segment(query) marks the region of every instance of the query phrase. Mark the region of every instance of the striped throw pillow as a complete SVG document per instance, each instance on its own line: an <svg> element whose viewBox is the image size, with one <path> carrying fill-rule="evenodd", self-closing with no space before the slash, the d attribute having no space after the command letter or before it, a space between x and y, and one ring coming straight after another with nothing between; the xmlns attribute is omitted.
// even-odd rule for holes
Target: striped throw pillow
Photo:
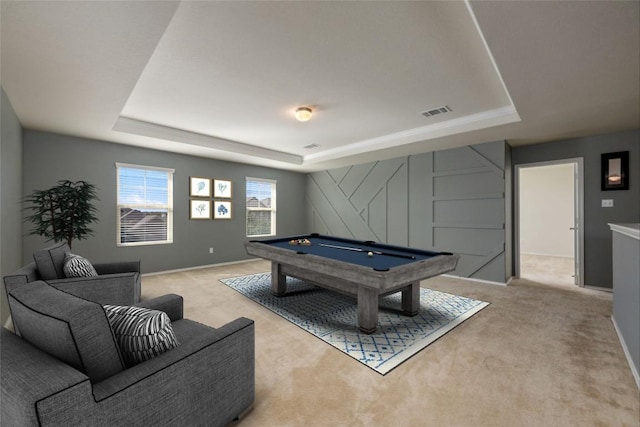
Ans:
<svg viewBox="0 0 640 427"><path fill-rule="evenodd" d="M63 271L66 277L70 278L73 277L90 277L99 276L95 269L89 261L85 258L79 255L73 254L69 252L66 252L64 262Z"/></svg>
<svg viewBox="0 0 640 427"><path fill-rule="evenodd" d="M131 367L139 363L150 359L180 345L176 338L168 315L161 311L131 306L125 306L103 305L107 316L115 335L122 356L127 367Z"/></svg>

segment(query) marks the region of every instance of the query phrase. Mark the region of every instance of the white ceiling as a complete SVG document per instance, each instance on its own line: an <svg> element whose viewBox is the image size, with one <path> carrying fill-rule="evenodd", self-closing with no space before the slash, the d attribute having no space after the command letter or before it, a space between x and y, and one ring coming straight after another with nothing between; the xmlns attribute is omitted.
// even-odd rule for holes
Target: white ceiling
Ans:
<svg viewBox="0 0 640 427"><path fill-rule="evenodd" d="M523 1L379 2L309 2L127 1L35 2L1 0L1 82L23 127L175 152L299 171L311 171L489 141L506 140L513 146L630 129L640 128L640 3L636 1L552 2ZM298 106L310 106L315 112L310 122L296 122L293 113ZM445 105L453 111L427 118L421 112Z"/></svg>

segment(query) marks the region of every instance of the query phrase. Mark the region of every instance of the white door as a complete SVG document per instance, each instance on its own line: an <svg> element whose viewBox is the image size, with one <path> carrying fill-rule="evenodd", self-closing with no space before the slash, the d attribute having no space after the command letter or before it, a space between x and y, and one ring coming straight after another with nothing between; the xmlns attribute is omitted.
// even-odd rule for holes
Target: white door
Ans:
<svg viewBox="0 0 640 427"><path fill-rule="evenodd" d="M535 277L539 280L568 285L572 283L582 287L583 255L582 198L582 159L567 159L558 161L516 165L515 184L516 191L515 200L516 204L515 215L516 234L515 239L516 277Z"/></svg>

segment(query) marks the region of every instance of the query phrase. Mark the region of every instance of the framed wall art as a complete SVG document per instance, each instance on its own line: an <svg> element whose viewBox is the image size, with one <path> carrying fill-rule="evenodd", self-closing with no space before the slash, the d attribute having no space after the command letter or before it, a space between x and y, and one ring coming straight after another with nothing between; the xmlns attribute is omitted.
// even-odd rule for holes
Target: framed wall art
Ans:
<svg viewBox="0 0 640 427"><path fill-rule="evenodd" d="M211 179L207 178L195 177L190 177L190 197L196 197L211 198Z"/></svg>
<svg viewBox="0 0 640 427"><path fill-rule="evenodd" d="M211 219L211 200L206 200L190 199L190 219Z"/></svg>
<svg viewBox="0 0 640 427"><path fill-rule="evenodd" d="M214 206L213 211L214 219L231 219L231 201L223 201L215 200L213 203Z"/></svg>
<svg viewBox="0 0 640 427"><path fill-rule="evenodd" d="M601 181L601 191L622 190L629 190L629 172L628 168L629 160L629 154L628 150L623 152L605 153L601 155L601 172L602 176Z"/></svg>
<svg viewBox="0 0 640 427"><path fill-rule="evenodd" d="M214 198L232 198L232 181L214 179Z"/></svg>

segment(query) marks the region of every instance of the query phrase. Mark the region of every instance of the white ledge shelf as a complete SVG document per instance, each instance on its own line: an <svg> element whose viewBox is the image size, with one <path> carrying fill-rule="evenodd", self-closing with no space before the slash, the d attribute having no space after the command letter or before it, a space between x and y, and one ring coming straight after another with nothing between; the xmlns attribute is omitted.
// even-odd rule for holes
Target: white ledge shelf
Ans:
<svg viewBox="0 0 640 427"><path fill-rule="evenodd" d="M623 224L609 223L610 229L617 232L633 238L640 241L640 223L625 223Z"/></svg>

